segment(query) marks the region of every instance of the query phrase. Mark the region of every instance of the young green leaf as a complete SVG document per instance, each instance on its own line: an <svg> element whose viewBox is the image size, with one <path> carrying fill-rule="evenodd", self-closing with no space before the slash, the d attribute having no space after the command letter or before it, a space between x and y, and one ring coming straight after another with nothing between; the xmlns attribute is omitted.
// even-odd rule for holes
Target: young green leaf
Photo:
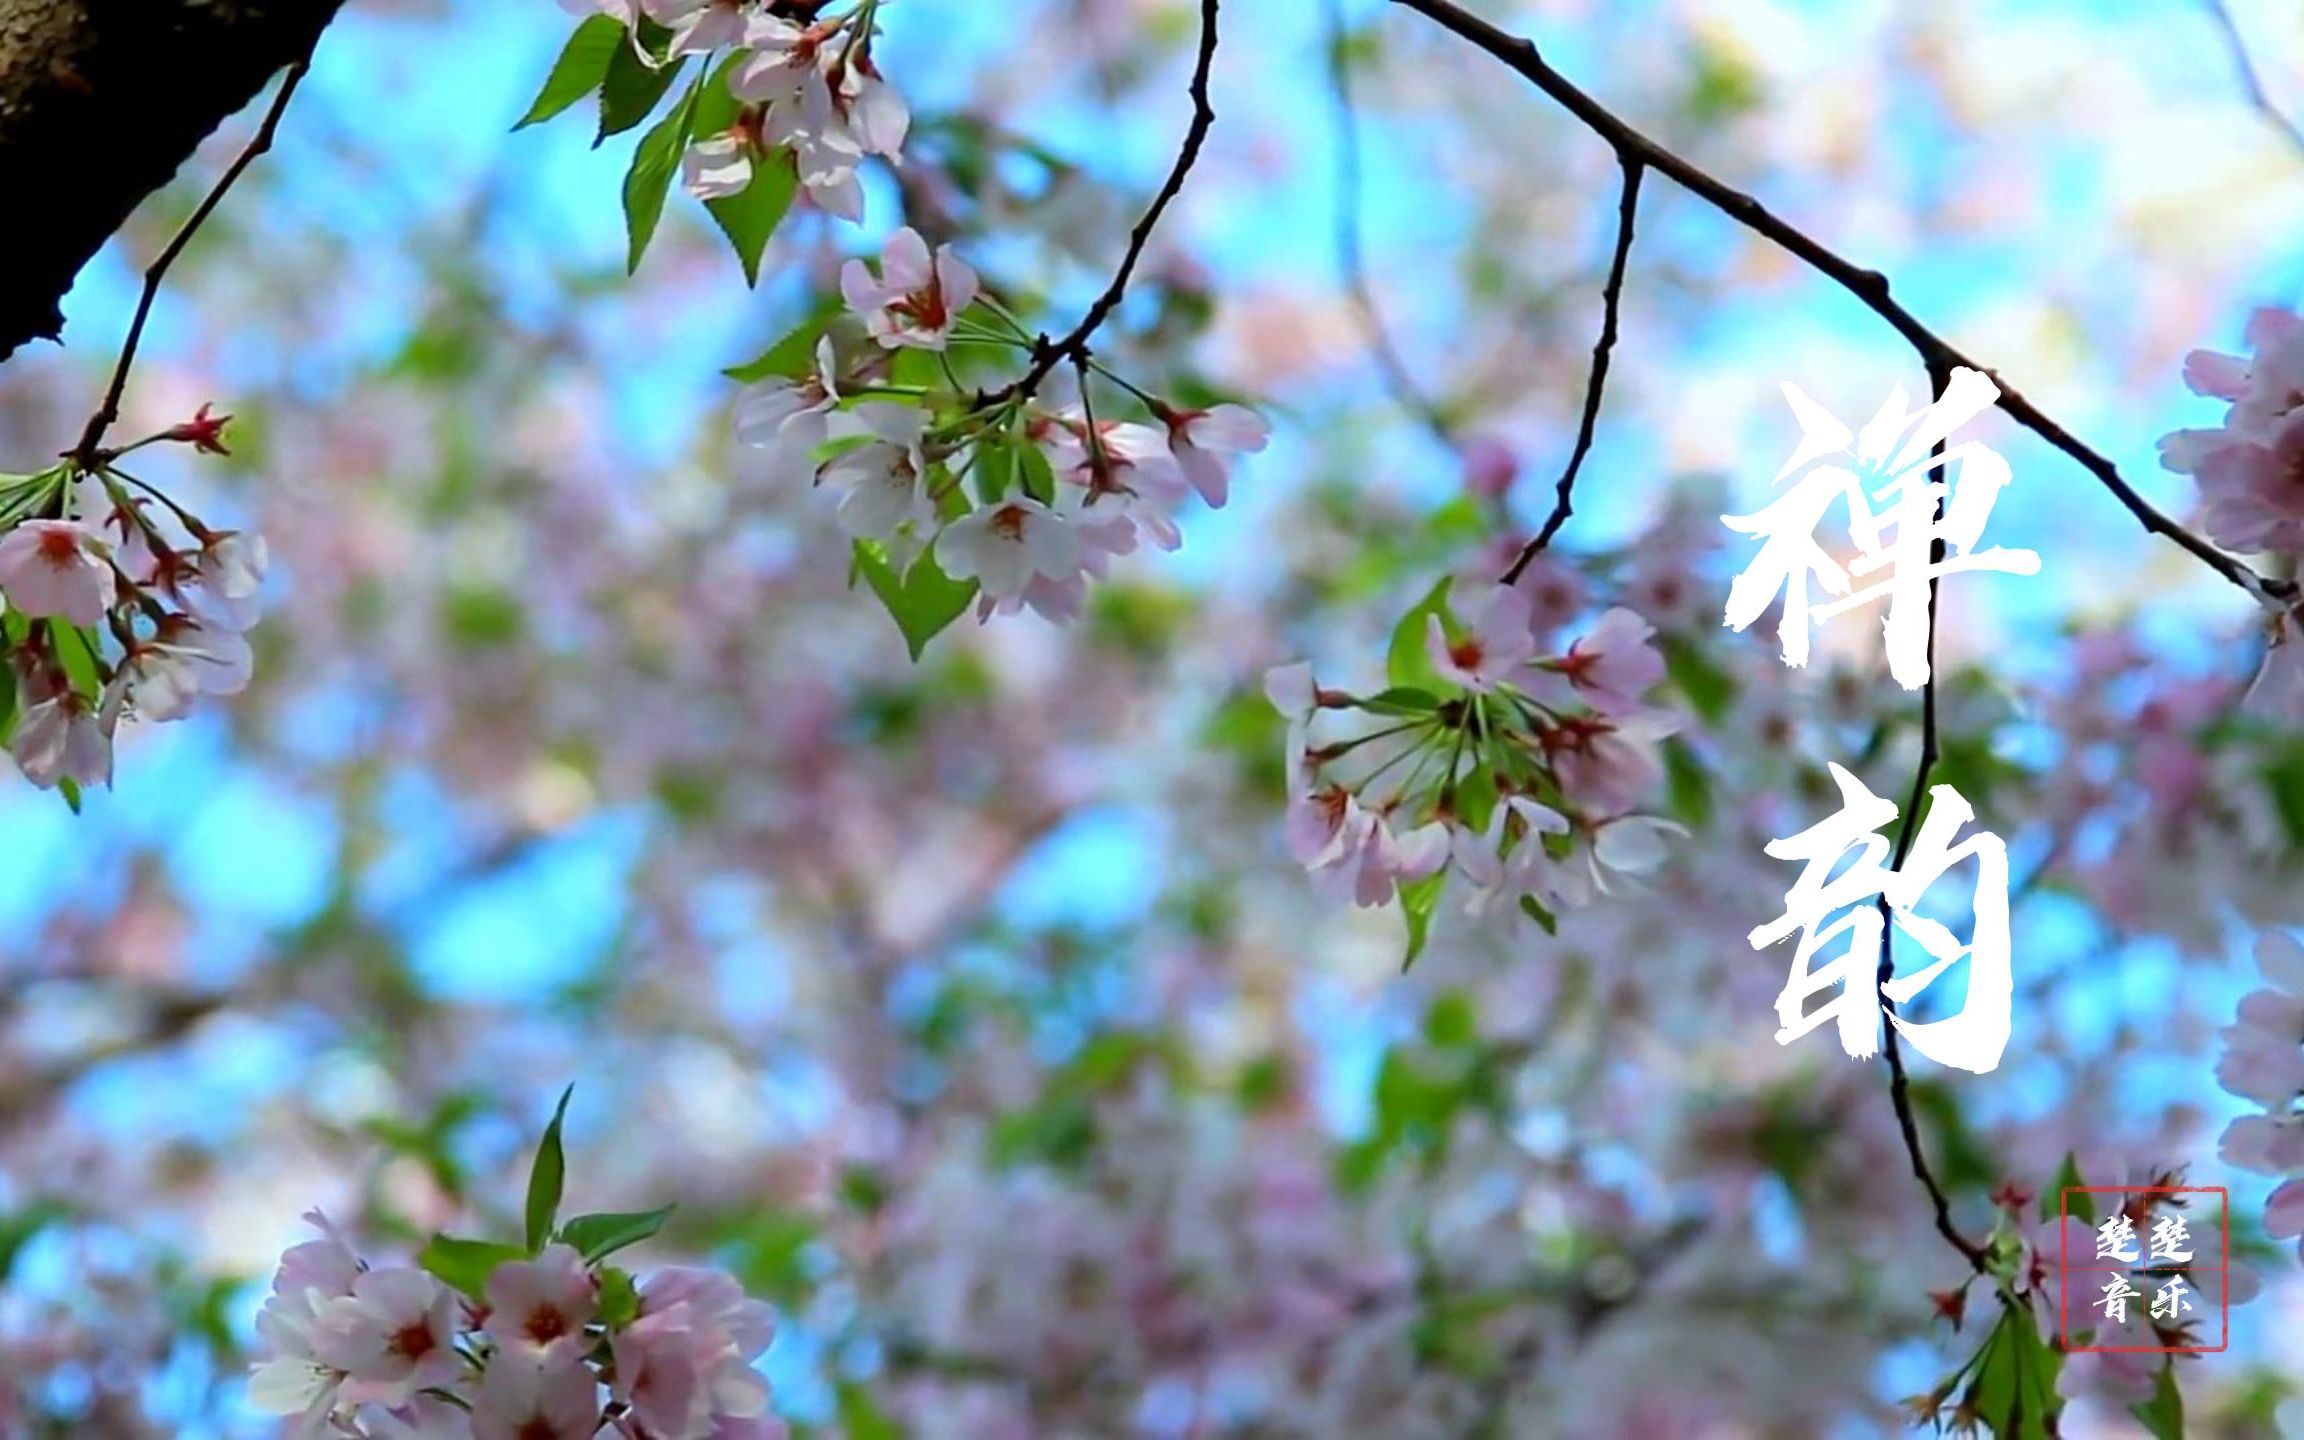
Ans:
<svg viewBox="0 0 2304 1440"><path fill-rule="evenodd" d="M612 1331L622 1327L638 1317L639 1302L634 1281L629 1272L614 1266L601 1266L597 1272L598 1288L598 1315L602 1324Z"/></svg>
<svg viewBox="0 0 2304 1440"><path fill-rule="evenodd" d="M628 235L628 272L635 272L656 230L671 185L689 141L695 101L701 89L701 79L672 110L643 136L636 149L622 188Z"/></svg>
<svg viewBox="0 0 2304 1440"><path fill-rule="evenodd" d="M2085 1182L2078 1169L2075 1154L2069 1149L2052 1184L2043 1190L2039 1198L2038 1216L2041 1221L2056 1219L2060 1213L2067 1213L2084 1223L2093 1224L2095 1216L2092 1200L2083 1187Z"/></svg>
<svg viewBox="0 0 2304 1440"><path fill-rule="evenodd" d="M928 642L960 616L978 593L975 580L956 581L942 571L931 551L925 551L900 576L879 544L859 540L854 547L857 567L886 608L905 639L910 656L917 663Z"/></svg>
<svg viewBox="0 0 2304 1440"><path fill-rule="evenodd" d="M757 284L759 265L767 243L789 210L798 187L798 174L790 148L781 147L765 155L754 157L750 183L739 194L707 200L706 207L737 255L749 286Z"/></svg>
<svg viewBox="0 0 2304 1440"><path fill-rule="evenodd" d="M2184 1413L2181 1393L2176 1383L2172 1363L2165 1363L2158 1374L2153 1395L2148 1401L2132 1407L2130 1412L2156 1440L2184 1440Z"/></svg>
<svg viewBox="0 0 2304 1440"><path fill-rule="evenodd" d="M564 1090L541 1140L532 1166L526 1201L526 1243L530 1253L539 1252L552 1231L565 1183L565 1160L562 1141L564 1115L573 1089L571 1085Z"/></svg>
<svg viewBox="0 0 2304 1440"><path fill-rule="evenodd" d="M1403 974L1411 967L1424 948L1428 937L1429 927L1447 878L1447 872L1444 868L1431 875L1400 886L1399 893L1407 927L1407 941L1402 967Z"/></svg>
<svg viewBox="0 0 2304 1440"><path fill-rule="evenodd" d="M816 345L839 307L835 305L816 311L751 361L725 368L722 372L728 379L747 384L774 377L798 379L814 370Z"/></svg>
<svg viewBox="0 0 2304 1440"><path fill-rule="evenodd" d="M617 1251L650 1238L659 1232L674 1207L668 1206L648 1212L603 1212L572 1217L561 1227L558 1239L580 1251L587 1262L595 1262Z"/></svg>
<svg viewBox="0 0 2304 1440"><path fill-rule="evenodd" d="M1439 615L1445 632L1454 639L1456 628L1447 610L1447 598L1451 583L1450 578L1444 578L1433 585L1426 595L1401 618L1392 633L1387 652L1387 677L1389 686L1434 691L1446 686L1431 662L1426 649L1427 617Z"/></svg>
<svg viewBox="0 0 2304 1440"><path fill-rule="evenodd" d="M670 32L643 17L638 30L638 47L631 43L620 44L611 55L601 85L600 126L594 142L595 148L609 137L630 129L645 121L685 68L687 56L658 65L643 60L636 50L644 48L652 56L661 55Z"/></svg>
<svg viewBox="0 0 2304 1440"><path fill-rule="evenodd" d="M529 1252L519 1247L497 1243L435 1234L416 1258L418 1265L465 1295L477 1299L484 1298L486 1281L498 1264L527 1259Z"/></svg>
<svg viewBox="0 0 2304 1440"><path fill-rule="evenodd" d="M603 85L615 54L629 47L623 25L607 14L596 14L583 21L570 37L533 103L513 128L517 130L555 116Z"/></svg>

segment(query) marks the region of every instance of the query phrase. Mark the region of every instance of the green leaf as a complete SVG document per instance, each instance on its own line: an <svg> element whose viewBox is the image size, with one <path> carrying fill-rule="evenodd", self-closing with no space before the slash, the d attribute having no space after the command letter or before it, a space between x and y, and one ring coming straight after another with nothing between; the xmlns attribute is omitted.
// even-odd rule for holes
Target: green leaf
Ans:
<svg viewBox="0 0 2304 1440"><path fill-rule="evenodd" d="M772 378L798 379L812 372L815 365L815 351L834 310L828 307L818 311L780 338L753 360L724 369L722 373L729 379L746 384Z"/></svg>
<svg viewBox="0 0 2304 1440"><path fill-rule="evenodd" d="M1441 1048L1468 1048L1477 1040L1477 1020L1475 1008L1470 998L1461 989L1451 989L1436 998L1428 1009L1424 1021L1424 1036L1428 1043Z"/></svg>
<svg viewBox="0 0 2304 1440"><path fill-rule="evenodd" d="M1447 879L1447 871L1444 867L1431 875L1400 886L1399 893L1407 928L1407 943L1402 965L1403 974L1409 969L1425 947L1431 921Z"/></svg>
<svg viewBox="0 0 2304 1440"><path fill-rule="evenodd" d="M450 1236L436 1233L416 1257L418 1265L469 1297L484 1299L486 1281L500 1263L527 1260L530 1252L516 1246Z"/></svg>
<svg viewBox="0 0 2304 1440"><path fill-rule="evenodd" d="M2094 1224L2095 1213L2091 1198L2082 1187L2086 1184L2078 1169L2074 1153L2068 1150L2054 1180L2039 1196L2038 1215L2042 1221L2056 1219L2064 1210L2063 1192L2072 1191L2068 1214L2085 1223Z"/></svg>
<svg viewBox="0 0 2304 1440"><path fill-rule="evenodd" d="M798 186L798 175L790 149L782 147L754 158L750 184L739 194L708 200L705 207L729 241L742 266L748 285L757 285L759 266L766 244L790 208Z"/></svg>
<svg viewBox="0 0 2304 1440"><path fill-rule="evenodd" d="M1678 635L1660 634L1658 640L1670 682L1682 692L1698 715L1709 721L1718 721L1724 716L1736 693L1736 684L1732 676L1716 664L1695 644Z"/></svg>
<svg viewBox="0 0 2304 1440"><path fill-rule="evenodd" d="M12 736L18 711L17 683L14 666L0 666L0 747L6 746Z"/></svg>
<svg viewBox="0 0 2304 1440"><path fill-rule="evenodd" d="M1534 921L1549 935L1556 936L1558 927L1557 916L1531 895L1523 895L1519 902L1519 908Z"/></svg>
<svg viewBox="0 0 2304 1440"><path fill-rule="evenodd" d="M975 449L972 475L979 500L986 505L996 504L1016 482L1020 466L1019 442L1004 434L988 438L980 442Z"/></svg>
<svg viewBox="0 0 2304 1440"><path fill-rule="evenodd" d="M1360 700L1359 707L1373 713L1397 716L1413 716L1429 714L1436 710L1441 702L1430 690L1396 685Z"/></svg>
<svg viewBox="0 0 2304 1440"><path fill-rule="evenodd" d="M1019 447L1020 472L1019 481L1025 494L1045 505L1054 505L1055 478L1052 466L1047 456L1038 445L1027 443Z"/></svg>
<svg viewBox="0 0 2304 1440"><path fill-rule="evenodd" d="M532 105L513 128L517 130L555 116L603 85L615 54L627 48L624 25L606 14L596 14L583 21L573 32Z"/></svg>
<svg viewBox="0 0 2304 1440"><path fill-rule="evenodd" d="M661 55L670 32L643 17L638 30L638 46L629 43L618 46L610 58L601 85L600 126L594 142L595 147L613 135L629 130L647 119L686 66L686 56L659 66L644 61L636 51L644 47L650 55Z"/></svg>
<svg viewBox="0 0 2304 1440"><path fill-rule="evenodd" d="M689 140L695 102L702 88L701 77L679 104L645 134L637 146L622 188L628 235L628 272L635 272L660 221L667 194Z"/></svg>
<svg viewBox="0 0 2304 1440"><path fill-rule="evenodd" d="M95 632L63 621L50 620L45 622L53 653L71 685L84 699L93 704L100 700L103 681L98 654L99 639Z"/></svg>
<svg viewBox="0 0 2304 1440"><path fill-rule="evenodd" d="M633 1279L629 1272L614 1266L601 1266L596 1273L598 1285L598 1313L601 1323L611 1330L619 1329L638 1317L639 1301Z"/></svg>
<svg viewBox="0 0 2304 1440"><path fill-rule="evenodd" d="M58 779L58 793L74 815L82 814L83 796L81 787L76 779L66 774Z"/></svg>
<svg viewBox="0 0 2304 1440"><path fill-rule="evenodd" d="M964 613L978 592L976 580L956 581L942 571L931 550L923 552L900 577L882 546L862 539L854 545L857 566L902 633L911 658L917 663L929 641Z"/></svg>
<svg viewBox="0 0 2304 1440"><path fill-rule="evenodd" d="M1441 619L1444 631L1453 640L1459 633L1447 609L1447 596L1452 580L1444 578L1433 585L1423 598L1404 615L1393 630L1387 650L1387 678L1390 686L1436 692L1445 685L1426 652L1427 617L1436 615Z"/></svg>
<svg viewBox="0 0 2304 1440"><path fill-rule="evenodd" d="M2176 1382L2172 1364L2165 1363L2157 1376L2154 1393L2148 1401L2131 1407L2130 1413L2158 1440L2182 1440L2185 1434L2182 1396Z"/></svg>
<svg viewBox="0 0 2304 1440"><path fill-rule="evenodd" d="M841 1380L837 1388L837 1410L840 1426L847 1440L901 1440L903 1433L901 1427L880 1409L864 1386L854 1381Z"/></svg>
<svg viewBox="0 0 2304 1440"><path fill-rule="evenodd" d="M596 1262L617 1251L650 1238L658 1233L674 1207L669 1205L649 1212L602 1212L571 1217L560 1229L558 1238L579 1251L587 1262Z"/></svg>
<svg viewBox="0 0 2304 1440"><path fill-rule="evenodd" d="M526 1242L530 1254L540 1251L553 1229L565 1182L565 1160L562 1142L564 1116L573 1088L572 1083L563 1092L541 1140L532 1165L526 1200Z"/></svg>

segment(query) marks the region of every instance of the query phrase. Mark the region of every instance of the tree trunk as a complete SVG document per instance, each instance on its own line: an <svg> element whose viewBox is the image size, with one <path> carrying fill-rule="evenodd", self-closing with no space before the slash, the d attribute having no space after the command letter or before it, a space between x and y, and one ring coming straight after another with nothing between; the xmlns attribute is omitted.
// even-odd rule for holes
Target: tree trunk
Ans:
<svg viewBox="0 0 2304 1440"><path fill-rule="evenodd" d="M60 338L60 302L79 270L147 195L162 187L220 122L246 105L280 67L307 55L342 0L0 0L0 192L8 209L0 272L0 360L32 338Z"/></svg>

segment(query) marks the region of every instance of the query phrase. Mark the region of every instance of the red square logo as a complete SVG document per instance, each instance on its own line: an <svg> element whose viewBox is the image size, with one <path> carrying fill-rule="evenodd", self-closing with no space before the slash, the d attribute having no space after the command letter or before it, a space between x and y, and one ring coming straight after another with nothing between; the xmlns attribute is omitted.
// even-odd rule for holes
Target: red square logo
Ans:
<svg viewBox="0 0 2304 1440"><path fill-rule="evenodd" d="M2216 1353L2229 1344L2229 1203L2224 1187L2066 1187L2060 1195L2059 1334L2066 1352ZM2087 1220L2074 1214L2075 1197L2087 1197L2079 1203Z"/></svg>

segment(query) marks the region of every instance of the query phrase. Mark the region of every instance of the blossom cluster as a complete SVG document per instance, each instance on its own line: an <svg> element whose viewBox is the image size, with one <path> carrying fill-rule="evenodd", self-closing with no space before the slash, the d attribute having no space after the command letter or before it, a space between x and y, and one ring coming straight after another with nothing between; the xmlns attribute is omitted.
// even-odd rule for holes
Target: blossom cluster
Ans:
<svg viewBox="0 0 2304 1440"><path fill-rule="evenodd" d="M752 185L757 168L772 163L792 166L801 187L819 208L852 222L863 219L863 197L856 170L865 155L896 159L910 124L909 108L874 66L871 53L874 3L800 24L765 7L724 0L642 0L643 13L670 30L669 56L730 49L737 53L725 85L737 104L733 120L722 130L694 138L683 158L683 180L688 191L706 201L739 195Z"/></svg>
<svg viewBox="0 0 2304 1440"><path fill-rule="evenodd" d="M1266 695L1287 719L1287 846L1319 880L1361 905L1379 905L1399 891L1427 915L1450 862L1475 889L1468 908L1515 902L1542 924L1660 865L1678 823L1636 812L1665 774L1661 743L1679 728L1677 715L1648 705L1643 697L1666 677L1651 625L1630 608L1611 608L1561 652L1546 653L1547 630L1525 588L1489 582L1450 597L1445 586L1410 612L1392 646L1391 686L1367 698L1321 687L1305 662L1278 667L1266 675ZM1375 726L1347 738L1314 745L1310 727L1322 711L1359 711Z"/></svg>
<svg viewBox="0 0 2304 1440"><path fill-rule="evenodd" d="M765 450L776 482L825 485L838 494L837 524L896 574L909 575L930 558L932 574L973 594L979 618L1030 609L1053 621L1079 615L1090 579L1104 577L1112 560L1146 545L1173 551L1183 542L1176 512L1195 497L1214 509L1228 499L1232 456L1264 448L1268 428L1254 411L1229 402L1198 407L1169 402L1083 359L1077 404L1050 408L1026 392L964 393L945 354L958 345L1036 350L1038 345L949 245L932 250L916 231L904 227L887 239L876 274L863 260L850 260L841 277L846 311L876 349L844 367L830 335L817 337L810 366L757 379L736 398L734 427L741 442ZM1097 416L1089 389L1091 373L1107 377L1142 410L1143 420ZM907 352L933 357L937 367L919 380L900 358Z"/></svg>
<svg viewBox="0 0 2304 1440"><path fill-rule="evenodd" d="M2219 1153L2227 1163L2244 1170L2285 1178L2266 1200L2265 1232L2274 1238L2304 1237L2304 1110L2298 1107L2304 1099L2304 947L2286 933L2268 930L2257 942L2254 955L2266 985L2241 998L2235 1021L2219 1032L2224 1047L2216 1072L2219 1083L2230 1092L2263 1106L2262 1112L2234 1118L2222 1136Z"/></svg>
<svg viewBox="0 0 2304 1440"><path fill-rule="evenodd" d="M0 734L21 773L42 788L61 787L76 802L80 788L110 784L116 731L123 717L164 723L184 717L200 695L236 695L249 681L253 655L244 634L255 622L268 551L260 535L210 528L180 502L118 467L119 458L154 442L181 442L212 453L226 453L220 437L225 420L203 407L193 419L83 464L75 458L34 475L0 477L0 624L7 664L0 674Z"/></svg>
<svg viewBox="0 0 2304 1440"><path fill-rule="evenodd" d="M269 1356L255 1367L248 1387L251 1404L288 1419L286 1434L358 1436L379 1440L586 1440L607 1427L630 1440L783 1440L787 1428L769 1413L770 1387L754 1365L774 1337L773 1313L724 1272L672 1265L639 1277L605 1262L608 1256L655 1234L668 1211L575 1216L554 1230L564 1165L557 1114L544 1138L529 1185L529 1243L522 1246L436 1236L412 1265L369 1265L322 1212L305 1216L321 1234L284 1252L256 1325Z"/></svg>
<svg viewBox="0 0 2304 1440"><path fill-rule="evenodd" d="M2226 413L2217 427L2180 429L2160 437L2159 450L2165 468L2193 476L2200 494L2200 525L2217 543L2241 552L2304 553L2304 317L2279 308L2257 308L2245 328L2246 356L2196 349L2185 358L2183 377L2193 393L2227 402ZM2304 607L2282 606L2270 620L2266 658L2249 698L2251 706L2290 720L2304 719Z"/></svg>

